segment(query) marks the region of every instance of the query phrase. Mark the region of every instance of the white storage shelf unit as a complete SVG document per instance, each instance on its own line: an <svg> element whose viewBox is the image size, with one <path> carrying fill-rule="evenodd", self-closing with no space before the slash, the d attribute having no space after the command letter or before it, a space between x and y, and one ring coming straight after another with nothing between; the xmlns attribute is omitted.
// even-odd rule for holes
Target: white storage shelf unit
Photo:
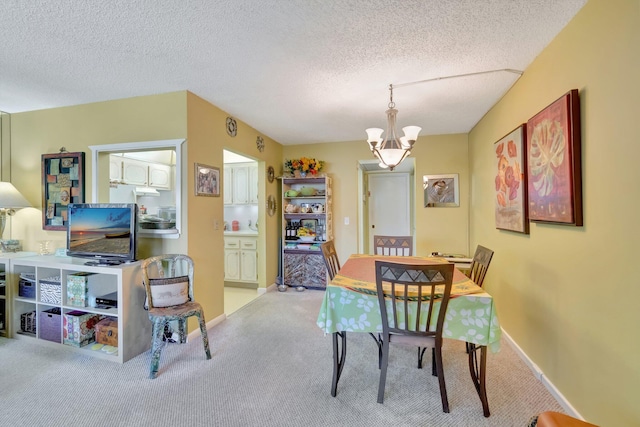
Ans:
<svg viewBox="0 0 640 427"><path fill-rule="evenodd" d="M11 315L12 300L13 278L11 272L11 264L12 260L17 258L36 255L36 252L28 252L5 253L0 253L0 336L11 337L12 326L11 328L12 313Z"/></svg>
<svg viewBox="0 0 640 427"><path fill-rule="evenodd" d="M35 256L12 260L12 279L13 308L11 325L14 337L35 339L43 345L63 345L62 333L59 344L43 339L40 335L40 312L59 307L61 314L59 320L62 331L64 314L73 311L79 311L112 317L118 319L118 352L112 353L94 349L92 344L81 347L63 346L82 353L122 363L149 349L151 341L151 324L143 307L145 296L139 261L118 266L87 266L84 259L68 257L42 256ZM88 278L88 299L85 307L71 305L67 298L67 277L76 273L92 273ZM42 302L41 281L52 277L60 277L60 303ZM19 296L19 278L21 274L34 278L35 292L33 298ZM95 298L117 291L117 308L93 308ZM21 314L36 311L36 334L21 331Z"/></svg>

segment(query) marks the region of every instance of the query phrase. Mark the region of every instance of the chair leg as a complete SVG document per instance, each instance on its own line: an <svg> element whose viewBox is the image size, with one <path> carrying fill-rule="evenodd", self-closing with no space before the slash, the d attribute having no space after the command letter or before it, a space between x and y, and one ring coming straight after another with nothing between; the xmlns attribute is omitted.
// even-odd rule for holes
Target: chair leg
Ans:
<svg viewBox="0 0 640 427"><path fill-rule="evenodd" d="M164 329L166 322L162 319L157 318L153 320L152 333L152 342L151 359L150 374L149 378L152 379L156 378L158 374L159 364L160 355L164 345L163 340Z"/></svg>
<svg viewBox="0 0 640 427"><path fill-rule="evenodd" d="M197 316L199 323L203 344L206 356L206 359L211 359L210 347L209 344L208 335L205 322L204 319L204 313L201 311Z"/></svg>
<svg viewBox="0 0 640 427"><path fill-rule="evenodd" d="M378 394L377 403L383 403L388 363L389 355L389 347L390 345L388 336L382 341L382 359L380 371L380 376Z"/></svg>
<svg viewBox="0 0 640 427"><path fill-rule="evenodd" d="M368 334L373 338L376 343L378 347L378 365L379 369L381 368L382 358L382 337L379 333L377 337L372 333Z"/></svg>
<svg viewBox="0 0 640 427"><path fill-rule="evenodd" d="M421 348L422 347L418 347L418 369L422 369L423 359L423 357L427 347Z"/></svg>
<svg viewBox="0 0 640 427"><path fill-rule="evenodd" d="M443 408L443 412L449 413L449 409L448 400L445 381L442 356L441 343L436 343L435 353L435 357L437 370L437 374L439 382L442 404Z"/></svg>
<svg viewBox="0 0 640 427"><path fill-rule="evenodd" d="M432 350L432 376L437 376L436 363L435 351L435 347L433 347Z"/></svg>
<svg viewBox="0 0 640 427"><path fill-rule="evenodd" d="M186 318L182 318L178 320L179 340L179 342L183 344L187 342L187 320Z"/></svg>

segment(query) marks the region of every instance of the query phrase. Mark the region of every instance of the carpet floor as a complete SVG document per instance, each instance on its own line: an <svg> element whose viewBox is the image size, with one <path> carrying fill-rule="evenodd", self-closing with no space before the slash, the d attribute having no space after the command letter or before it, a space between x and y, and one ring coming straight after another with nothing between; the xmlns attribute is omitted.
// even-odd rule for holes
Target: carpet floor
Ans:
<svg viewBox="0 0 640 427"><path fill-rule="evenodd" d="M332 367L332 341L315 324L323 295L321 291L290 292L268 292L232 314L225 321L208 331L212 355L207 361L199 337L185 344L167 344L162 354L158 379L148 380L150 353L146 352L123 364L98 359L65 349L41 346L32 339L0 339L0 425L31 426L301 426L526 426L531 416L547 410L564 411L507 343L497 354L489 352L487 386L491 416L486 419L469 375L464 342L447 340L443 351L445 375L451 413L442 412L437 378L431 375L430 351L425 352L425 369L416 369L417 349L395 346L391 349L384 405L376 402L379 375L376 344L367 334L349 333L347 358L335 399L330 394Z"/></svg>

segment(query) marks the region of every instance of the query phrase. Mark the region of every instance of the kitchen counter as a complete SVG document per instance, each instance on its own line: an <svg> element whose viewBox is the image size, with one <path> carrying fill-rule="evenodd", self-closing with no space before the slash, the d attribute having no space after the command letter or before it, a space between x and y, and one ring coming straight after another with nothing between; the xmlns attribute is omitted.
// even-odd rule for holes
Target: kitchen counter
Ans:
<svg viewBox="0 0 640 427"><path fill-rule="evenodd" d="M230 231L226 230L228 231L224 231L224 236L229 236L246 237L250 237L257 236L259 232L251 230Z"/></svg>

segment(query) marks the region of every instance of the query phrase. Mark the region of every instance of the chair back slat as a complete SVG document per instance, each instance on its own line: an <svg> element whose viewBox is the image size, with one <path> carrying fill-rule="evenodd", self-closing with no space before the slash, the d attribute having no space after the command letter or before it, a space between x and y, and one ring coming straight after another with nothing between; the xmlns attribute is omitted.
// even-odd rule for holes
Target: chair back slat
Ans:
<svg viewBox="0 0 640 427"><path fill-rule="evenodd" d="M398 263L383 261L376 261L376 286L382 321L383 333L410 335L441 336L447 307L451 291L454 265L450 264L419 265ZM434 315L437 303L439 303L438 313L435 320ZM435 321L436 326L432 332L431 328ZM401 307L403 313L398 313ZM416 317L414 322L412 316ZM389 317L391 313L391 323Z"/></svg>
<svg viewBox="0 0 640 427"><path fill-rule="evenodd" d="M376 235L373 237L374 241L374 255L393 256L412 256L413 252L413 236L388 236Z"/></svg>

